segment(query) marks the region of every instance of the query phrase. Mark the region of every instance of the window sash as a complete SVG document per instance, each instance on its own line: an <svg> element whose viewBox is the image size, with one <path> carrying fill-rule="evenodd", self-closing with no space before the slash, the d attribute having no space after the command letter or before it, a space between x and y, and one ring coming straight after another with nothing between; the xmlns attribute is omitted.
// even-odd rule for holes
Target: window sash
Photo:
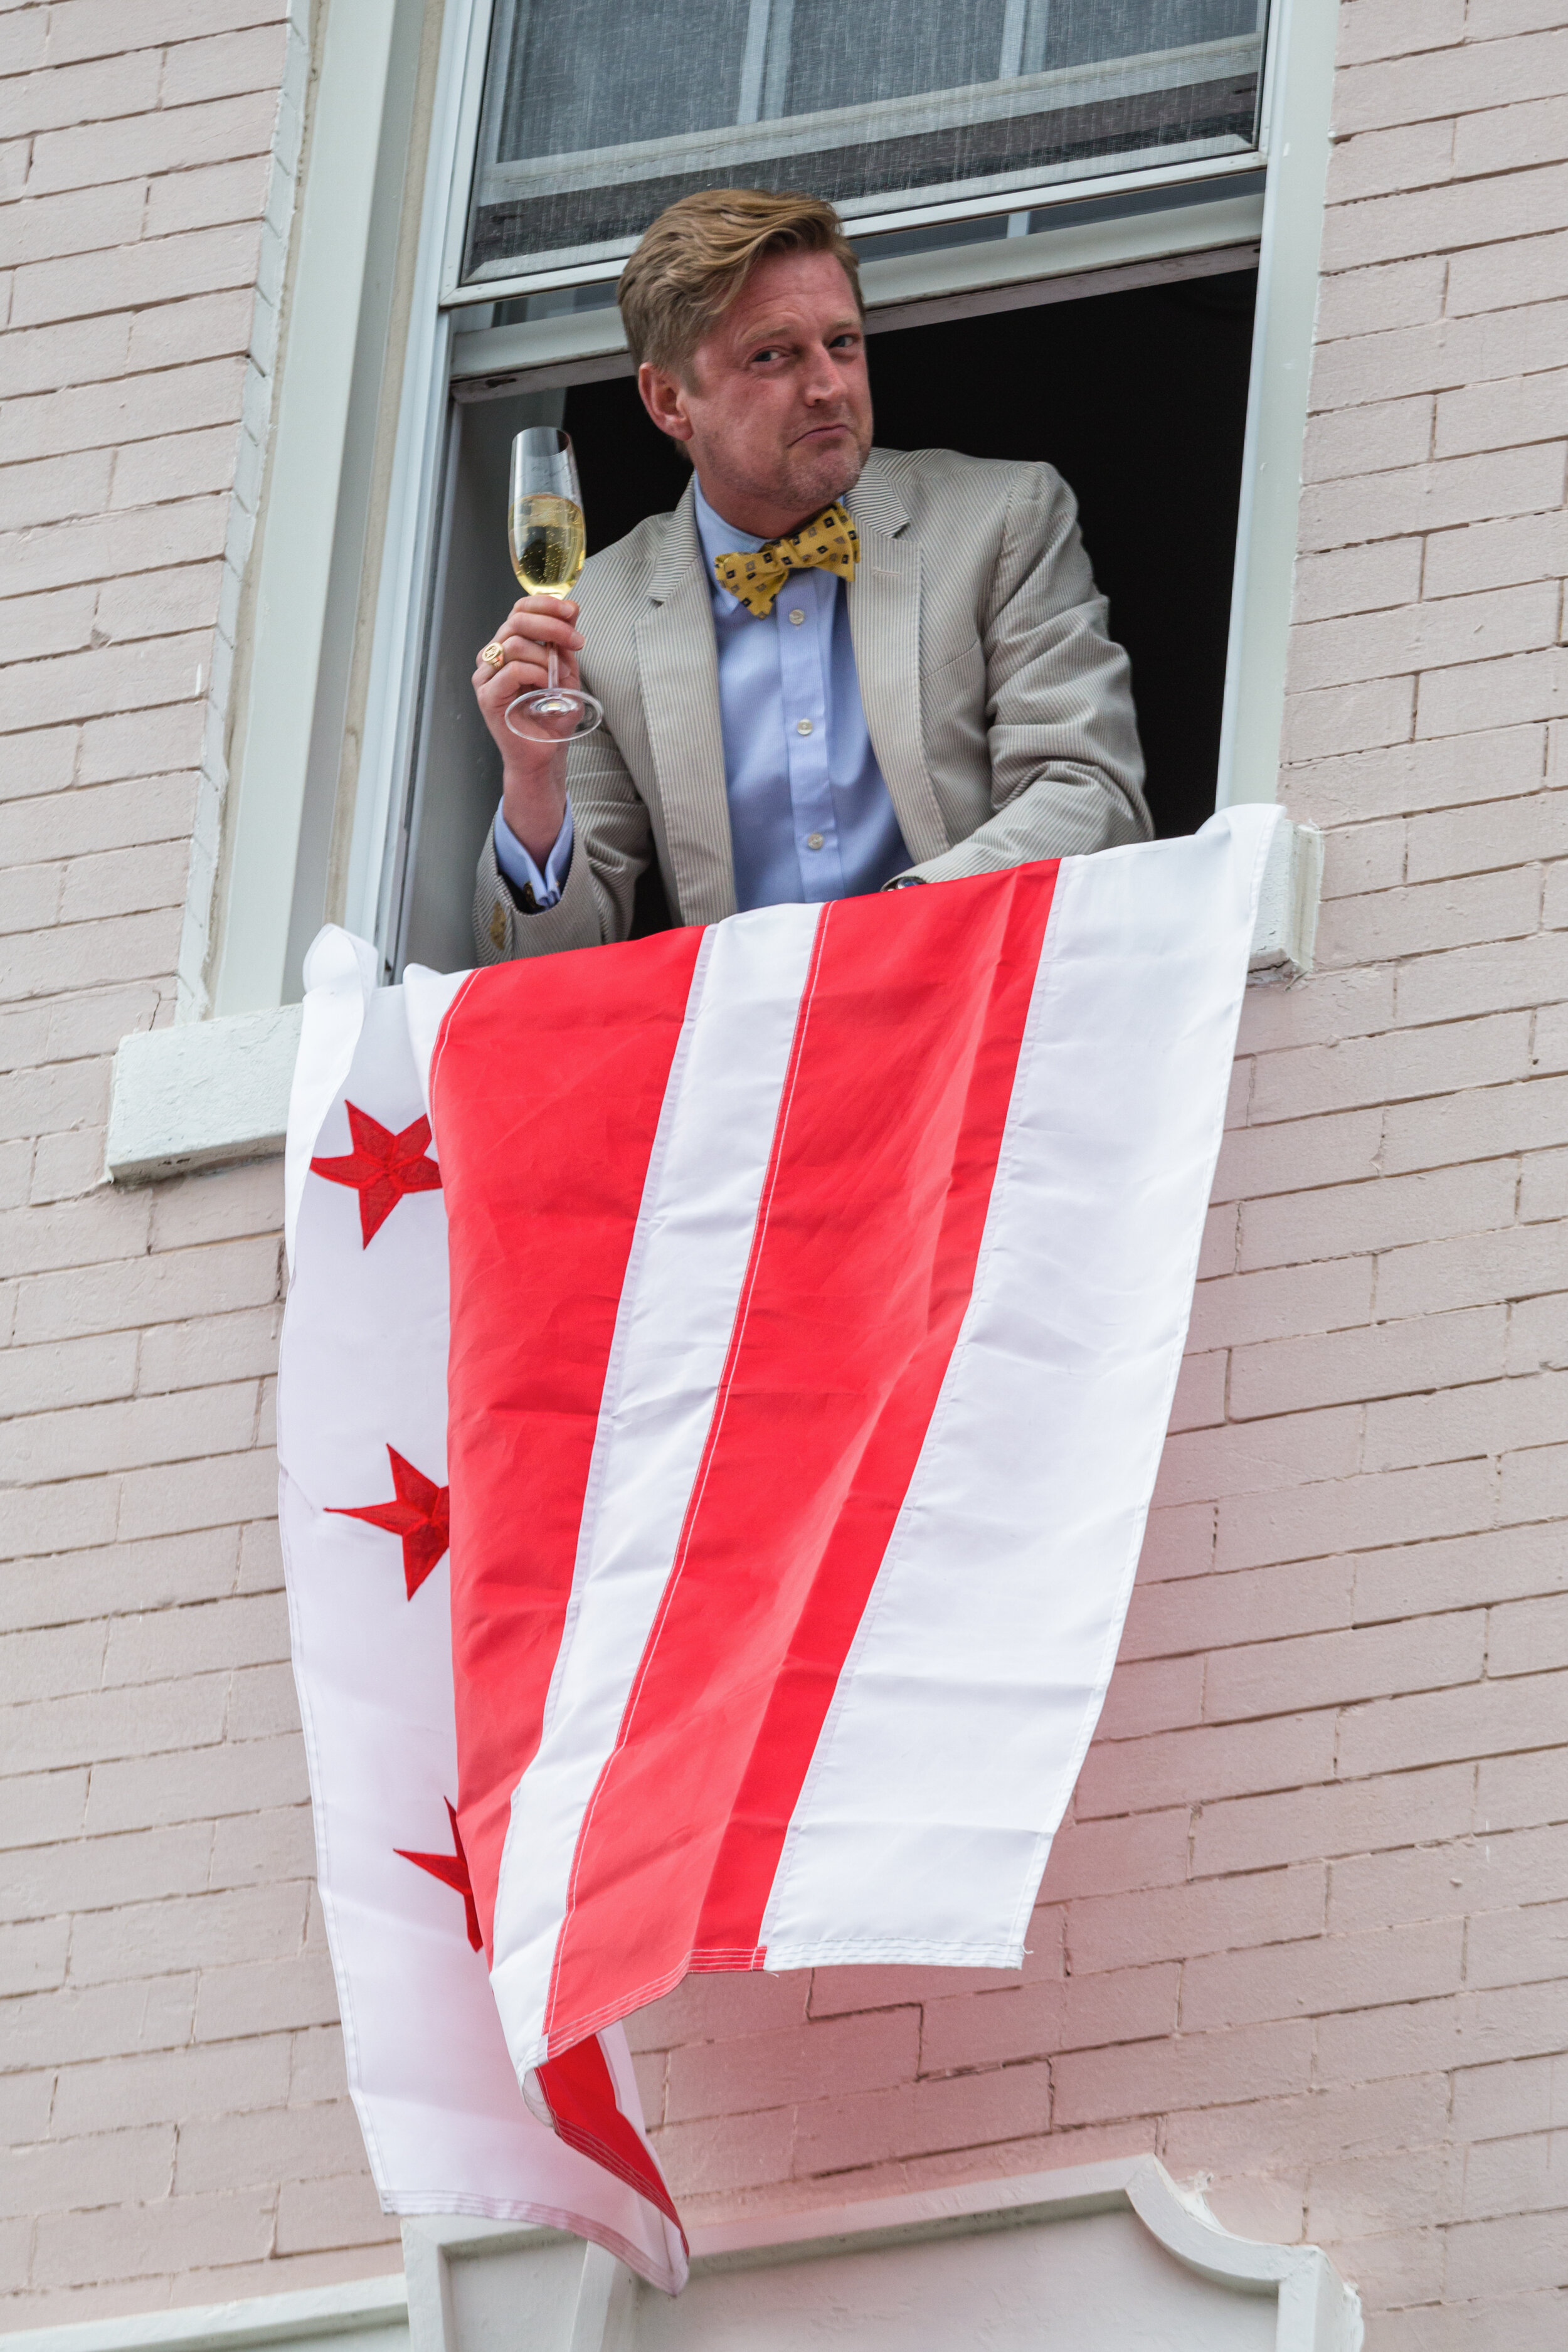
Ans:
<svg viewBox="0 0 1568 2352"><path fill-rule="evenodd" d="M736 178L785 159L815 185L814 163L829 170L858 150L907 150L954 131L1047 122L1089 110L1207 87L1246 89L1251 113L1264 46L1258 35L996 83L569 153L481 163L475 175L474 215L509 205L554 205L569 214L571 198L644 196L640 209L653 212L689 186ZM960 177L908 182L837 199L845 220L869 224L881 215L1099 176L1080 156ZM522 274L529 266L556 268L625 257L637 239L629 232L602 240L515 248L468 268L466 285ZM1223 131L1207 137L1128 146L1106 157L1103 170L1121 172L1252 152L1252 139Z"/></svg>
<svg viewBox="0 0 1568 2352"><path fill-rule="evenodd" d="M641 230L574 237L571 207L644 192L634 211L639 222L688 188L786 162L832 197L850 222L915 216L955 203L986 210L1005 198L1146 169L1173 170L1203 159L1258 154L1267 69L1268 0L1257 0L1254 29L1207 41L1037 71L1049 0L1007 0L997 79L784 117L776 111L784 92L768 35L769 17L787 17L794 0L751 0L752 27L737 121L703 130L515 160L502 155L507 74L487 75L490 58L509 58L529 13L530 0L475 0L462 105L470 167L453 184L443 273L443 300L461 302L567 273L613 276ZM1048 154L998 170L941 174L939 155L930 179L896 172L866 189L849 185L856 157L896 159L899 147L949 141L966 132L1002 137L1008 129L1085 121L1093 108L1150 109L1161 97L1205 87L1230 90L1247 124L1189 138L1170 138L1171 124L1135 121L1100 153ZM470 262L473 226L485 208L515 204L564 210L568 217L536 221L537 235Z"/></svg>
<svg viewBox="0 0 1568 2352"><path fill-rule="evenodd" d="M1223 254L1227 268L1257 266L1266 174L1250 153L1223 171L1196 166L1179 183L1133 178L1099 202L955 224L958 227L984 226L991 234L947 242L928 229L910 252L900 236L870 241L862 249L860 273L868 331L918 322L957 296L973 310L1074 298L1106 283L1131 284L1184 256L1194 257L1194 271L1222 266L1195 257ZM569 288L529 305L538 313L514 323L479 325L490 312L455 310L450 366L453 395L465 402L631 372L619 315L612 301L574 307Z"/></svg>

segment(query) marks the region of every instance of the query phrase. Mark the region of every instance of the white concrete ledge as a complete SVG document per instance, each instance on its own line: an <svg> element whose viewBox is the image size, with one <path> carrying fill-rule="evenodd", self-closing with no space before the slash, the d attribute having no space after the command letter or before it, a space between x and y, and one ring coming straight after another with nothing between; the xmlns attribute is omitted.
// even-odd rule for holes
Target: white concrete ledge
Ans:
<svg viewBox="0 0 1568 2352"><path fill-rule="evenodd" d="M991 2352L1124 2352L1131 2345L1173 2352L1359 2352L1363 2338L1358 2301L1319 2248L1242 2240L1226 2231L1195 2190L1180 2188L1153 2157L1145 2156L690 2231L691 2281L676 2304L640 2284L607 2253L551 2229L429 2217L404 2221L411 2352L735 2352L735 2347L765 2346L769 2352L811 2352L853 2344L856 2352L911 2352L984 2344Z"/></svg>
<svg viewBox="0 0 1568 2352"><path fill-rule="evenodd" d="M16 2331L5 2337L6 2352L259 2352L259 2347L288 2346L290 2352L405 2352L409 2339L406 2277L401 2273L328 2287L269 2294L235 2302L93 2319Z"/></svg>
<svg viewBox="0 0 1568 2352"><path fill-rule="evenodd" d="M1176 2352L1362 2352L1360 2301L1317 2247L1237 2239L1152 2157L1143 2156L691 2231L691 2282L678 2303L645 2287L608 2253L553 2228L427 2215L403 2222L405 2274L202 2307L26 2329L7 2339L7 2352L729 2352L746 2343L793 2352L852 2342L863 2352L984 2343L995 2352L1114 2352L1133 2343Z"/></svg>
<svg viewBox="0 0 1568 2352"><path fill-rule="evenodd" d="M1277 829L1265 869L1249 969L1251 978L1288 979L1304 976L1312 970L1322 872L1322 835L1316 827L1282 821Z"/></svg>
<svg viewBox="0 0 1568 2352"><path fill-rule="evenodd" d="M120 1183L139 1182L281 1153L300 1030L302 1006L292 1004L274 1010L187 1023L128 1036L119 1045L114 1063L106 1157L109 1175Z"/></svg>
<svg viewBox="0 0 1568 2352"><path fill-rule="evenodd" d="M107 1149L107 1173L120 1184L142 1182L281 1153L302 1008L289 1007L185 1024L125 1037L115 1056ZM1267 866L1250 970L1253 977L1287 980L1310 971L1321 866L1321 840L1315 829L1284 823L1279 827Z"/></svg>

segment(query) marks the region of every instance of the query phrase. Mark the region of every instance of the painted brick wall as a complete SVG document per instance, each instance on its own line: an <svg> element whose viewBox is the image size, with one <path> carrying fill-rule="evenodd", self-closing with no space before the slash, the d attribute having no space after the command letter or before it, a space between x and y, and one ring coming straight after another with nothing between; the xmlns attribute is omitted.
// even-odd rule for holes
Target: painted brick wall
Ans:
<svg viewBox="0 0 1568 2352"><path fill-rule="evenodd" d="M344 2085L333 1991L310 1885L313 1862L277 1550L268 1421L279 1291L279 1174L276 1165L124 1194L100 1183L110 1055L120 1034L173 1017L189 869L214 857L228 654L258 488L305 57L284 0L61 0L0 8L0 2266L9 2326L392 2267L396 2238L375 2207Z"/></svg>
<svg viewBox="0 0 1568 2352"><path fill-rule="evenodd" d="M1568 2326L1568 2184L1556 2085L1568 2078L1568 842L1561 593L1568 561L1568 0L1345 0L1286 752L1286 803L1329 834L1320 971L1300 986L1251 992L1188 1363L1122 1660L1017 1981L895 1970L692 1983L637 2022L640 2070L672 2179L693 2218L800 2205L1154 2147L1238 2230L1326 2242L1368 2301L1373 2352L1545 2352ZM272 1529L267 1411L279 1287L275 1167L119 1195L98 1184L109 1049L124 1029L170 1015L197 794L216 789L203 708L246 538L226 495L263 412L270 307L252 301L286 45L276 0L61 0L0 10L0 126L14 267L0 278L0 629L16 663L0 688L5 1110L0 1143L0 1433L3 1834L0 2268L10 2325L310 2283L395 2265L349 2112L320 1929Z"/></svg>

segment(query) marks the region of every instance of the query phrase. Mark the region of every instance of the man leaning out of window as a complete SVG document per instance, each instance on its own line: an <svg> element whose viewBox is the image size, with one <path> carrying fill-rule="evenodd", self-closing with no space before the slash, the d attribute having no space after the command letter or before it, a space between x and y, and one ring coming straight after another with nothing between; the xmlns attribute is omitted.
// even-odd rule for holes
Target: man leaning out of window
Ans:
<svg viewBox="0 0 1568 2352"><path fill-rule="evenodd" d="M474 931L487 962L626 938L638 875L656 858L674 919L703 924L758 905L825 900L952 877L1146 838L1151 832L1126 655L1110 637L1067 486L1049 465L875 448L858 265L834 209L813 197L726 188L682 198L654 222L623 272L617 295L646 410L688 453L694 477L673 512L650 517L585 565L578 603L534 593L517 602L476 664L473 690L502 756L503 798L479 859ZM603 726L571 741L513 733L502 716L516 696L544 686L552 646L562 684L580 685L604 706Z"/></svg>

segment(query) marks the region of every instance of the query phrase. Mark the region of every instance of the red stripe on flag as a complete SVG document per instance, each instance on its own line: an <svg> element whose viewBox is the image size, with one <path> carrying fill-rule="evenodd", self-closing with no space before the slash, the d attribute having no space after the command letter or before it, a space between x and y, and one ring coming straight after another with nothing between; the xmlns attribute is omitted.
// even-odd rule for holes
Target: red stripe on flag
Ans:
<svg viewBox="0 0 1568 2352"><path fill-rule="evenodd" d="M787 1827L843 1664L903 1500L967 1303L1057 872L1054 862L939 889L837 903L825 911L732 1344L675 1566L623 1723L583 1825L547 2014L552 2049L657 1996L691 1966L757 1966L760 1923Z"/></svg>
<svg viewBox="0 0 1568 2352"><path fill-rule="evenodd" d="M620 2108L608 2063L596 2035L591 2035L560 2056L543 2062L537 2070L541 2090L548 2105L552 2126L565 2144L615 2174L667 2216L687 2243L677 2209L650 2151Z"/></svg>
<svg viewBox="0 0 1568 2352"><path fill-rule="evenodd" d="M690 928L624 946L519 961L480 972L454 1003L433 1055L431 1087L449 1222L452 1339L448 1370L453 1654L459 1754L458 1816L488 1952L512 1790L534 1753L566 1612L605 1377L649 1160L703 932Z"/></svg>

